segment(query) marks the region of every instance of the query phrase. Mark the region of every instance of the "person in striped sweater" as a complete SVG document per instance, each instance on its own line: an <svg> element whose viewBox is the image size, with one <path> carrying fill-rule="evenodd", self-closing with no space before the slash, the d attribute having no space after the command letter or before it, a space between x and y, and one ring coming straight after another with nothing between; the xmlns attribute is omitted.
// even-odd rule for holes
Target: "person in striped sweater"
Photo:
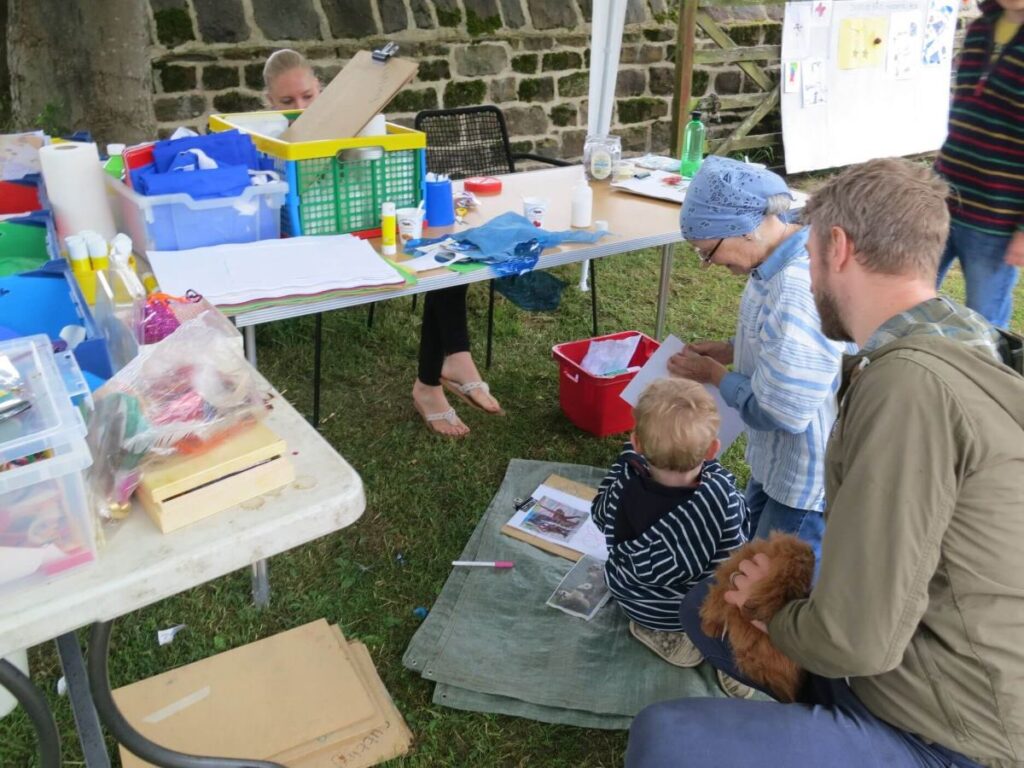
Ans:
<svg viewBox="0 0 1024 768"><path fill-rule="evenodd" d="M948 203L951 219L950 233L938 273L939 286L954 261L959 260L965 277L967 306L979 312L995 326L1006 328L1011 318L1013 293L1019 267L1024 266L1024 0L980 0L981 15L968 26L959 61L953 93L947 137L934 167L953 188Z"/></svg>
<svg viewBox="0 0 1024 768"><path fill-rule="evenodd" d="M654 382L645 389L634 410L636 428L603 481L592 505L592 519L605 536L609 554L604 571L610 592L630 619L630 634L662 658L679 667L697 666L703 658L681 631L680 603L690 588L712 574L716 566L749 537L745 500L735 486L735 478L714 459L720 447L718 432L720 418L714 400L702 385L672 377ZM730 679L721 681L726 692L752 696L752 691Z"/></svg>
<svg viewBox="0 0 1024 768"><path fill-rule="evenodd" d="M766 170L727 158L708 156L689 186L681 212L681 231L704 265L719 265L738 275L750 275L740 302L736 336L730 341L707 341L691 344L668 361L671 374L718 386L725 402L738 410L747 432L746 459L751 471L745 493L756 537L766 537L773 529L795 534L810 544L818 557L824 526L824 458L826 443L835 417L841 358L846 346L825 338L810 289L807 228L784 219L792 198L785 180Z"/></svg>

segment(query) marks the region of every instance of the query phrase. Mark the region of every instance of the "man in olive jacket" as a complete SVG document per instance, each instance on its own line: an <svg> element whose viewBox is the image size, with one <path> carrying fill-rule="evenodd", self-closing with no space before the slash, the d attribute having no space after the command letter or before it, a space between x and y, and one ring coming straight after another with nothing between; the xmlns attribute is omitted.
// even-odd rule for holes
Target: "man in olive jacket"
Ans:
<svg viewBox="0 0 1024 768"><path fill-rule="evenodd" d="M1024 766L1024 377L1005 364L1003 338L978 314L936 295L934 278L948 228L945 186L925 167L889 158L851 167L815 194L804 213L813 230L809 241L812 287L826 336L856 342L861 352L845 361L839 413L827 450L825 532L818 580L809 598L789 603L761 627L782 652L811 672L799 704L690 699L651 706L634 720L627 759L628 767L777 765L866 766ZM701 635L696 614L704 590L694 590L683 606L683 628L711 663L738 678L726 644ZM742 607L752 584L765 578L771 562L762 555L744 562L727 599Z"/></svg>

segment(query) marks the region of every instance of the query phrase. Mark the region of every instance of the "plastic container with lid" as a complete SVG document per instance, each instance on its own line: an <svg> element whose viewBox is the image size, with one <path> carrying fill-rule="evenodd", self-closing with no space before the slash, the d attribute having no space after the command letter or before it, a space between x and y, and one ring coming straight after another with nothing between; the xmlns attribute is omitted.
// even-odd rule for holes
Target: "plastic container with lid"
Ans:
<svg viewBox="0 0 1024 768"><path fill-rule="evenodd" d="M30 407L0 423L0 593L93 561L96 555L95 535L82 472L93 462L84 438L85 424L70 398L88 391L72 354L54 355L49 339L42 335L19 338L0 343L0 363L12 364L21 380L13 395L28 402Z"/></svg>

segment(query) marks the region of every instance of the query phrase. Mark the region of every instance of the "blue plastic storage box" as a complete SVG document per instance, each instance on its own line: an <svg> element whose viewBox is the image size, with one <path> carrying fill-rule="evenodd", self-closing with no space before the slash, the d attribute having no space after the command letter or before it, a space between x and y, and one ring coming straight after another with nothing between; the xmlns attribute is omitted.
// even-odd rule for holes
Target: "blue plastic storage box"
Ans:
<svg viewBox="0 0 1024 768"><path fill-rule="evenodd" d="M136 252L141 253L150 250L181 250L227 243L238 243L280 238L280 214L288 189L287 183L282 181L249 187L237 197L196 199L184 193L154 196L142 196L112 176L106 180L109 201L118 229L127 233L132 239Z"/></svg>

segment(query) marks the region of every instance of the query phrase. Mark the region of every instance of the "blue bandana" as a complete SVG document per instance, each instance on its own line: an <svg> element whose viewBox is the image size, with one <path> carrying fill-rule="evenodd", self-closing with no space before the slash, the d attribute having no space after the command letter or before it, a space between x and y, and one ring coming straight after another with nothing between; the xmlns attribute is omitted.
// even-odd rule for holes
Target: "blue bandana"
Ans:
<svg viewBox="0 0 1024 768"><path fill-rule="evenodd" d="M680 216L680 225L683 238L688 241L717 239L744 235L755 230L763 219L768 197L779 194L791 195L785 181L776 174L739 161L717 156L708 156L686 190Z"/></svg>

